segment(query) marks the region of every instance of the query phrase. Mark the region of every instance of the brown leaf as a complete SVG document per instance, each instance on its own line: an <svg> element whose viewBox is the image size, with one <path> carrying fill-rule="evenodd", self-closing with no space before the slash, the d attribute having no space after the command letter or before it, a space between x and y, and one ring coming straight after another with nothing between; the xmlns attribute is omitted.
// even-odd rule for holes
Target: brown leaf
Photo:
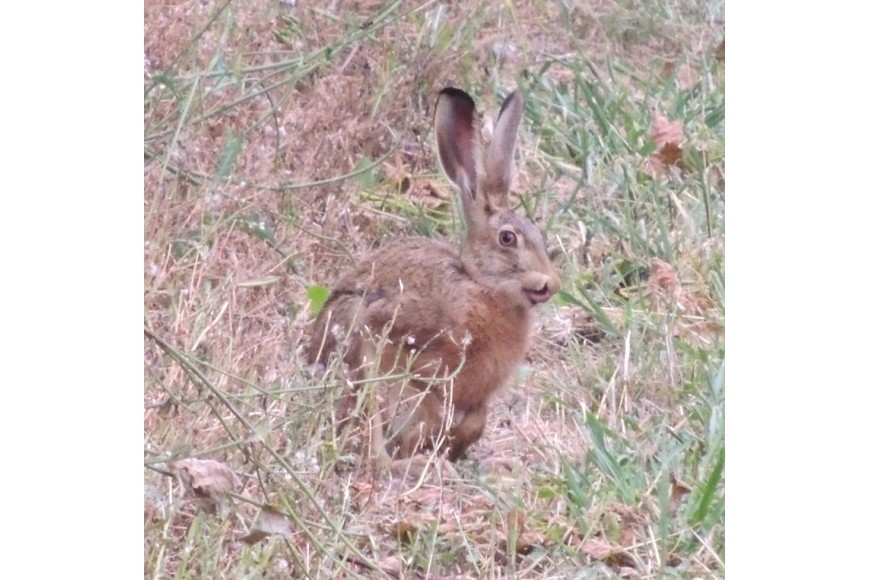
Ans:
<svg viewBox="0 0 870 580"><path fill-rule="evenodd" d="M208 513L216 513L222 517L226 516L229 506L226 494L241 485L241 481L231 469L219 461L188 458L171 463L170 468L181 483L186 492L192 494L201 508Z"/></svg>
<svg viewBox="0 0 870 580"><path fill-rule="evenodd" d="M643 167L643 171L648 175L654 178L659 178L667 175L667 167L658 156L655 152L646 161Z"/></svg>
<svg viewBox="0 0 870 580"><path fill-rule="evenodd" d="M649 175L656 178L666 175L669 167L679 165L682 159L683 150L682 145L685 141L682 122L672 121L661 115L655 115L651 132L651 136L658 149L649 157L644 167L644 171Z"/></svg>
<svg viewBox="0 0 870 580"><path fill-rule="evenodd" d="M670 475L670 498L673 503L678 504L685 495L691 492L691 487L677 478L672 472Z"/></svg>
<svg viewBox="0 0 870 580"><path fill-rule="evenodd" d="M620 549L606 540L597 538L591 538L585 541L581 549L589 557L595 560L604 561L617 551Z"/></svg>
<svg viewBox="0 0 870 580"><path fill-rule="evenodd" d="M192 458L188 458L174 462L171 467L186 489L192 490L197 497L215 499L240 486L241 482L238 477L229 467L222 463L214 460Z"/></svg>
<svg viewBox="0 0 870 580"><path fill-rule="evenodd" d="M669 143L679 145L683 143L685 139L682 122L672 121L661 115L657 115L654 119L651 134L653 140L660 150Z"/></svg>
<svg viewBox="0 0 870 580"><path fill-rule="evenodd" d="M648 282L648 291L652 293L656 293L663 290L673 298L678 300L682 292L682 289L674 268L668 263L658 258L651 259L651 270Z"/></svg>
<svg viewBox="0 0 870 580"><path fill-rule="evenodd" d="M445 186L436 181L428 179L414 180L411 186L409 195L430 209L435 209L443 205L450 197L450 192Z"/></svg>
<svg viewBox="0 0 870 580"><path fill-rule="evenodd" d="M681 147L668 141L657 154L658 158L664 165L669 166L676 165L681 160L683 151Z"/></svg>
<svg viewBox="0 0 870 580"><path fill-rule="evenodd" d="M525 531L518 536L516 546L516 552L521 555L528 555L533 550L535 546L544 546L546 543L546 536L543 532Z"/></svg>
<svg viewBox="0 0 870 580"><path fill-rule="evenodd" d="M443 498L443 490L439 487L432 486L428 487L422 487L407 494L406 498L419 505L424 505L433 506L438 504L440 499Z"/></svg>
<svg viewBox="0 0 870 580"><path fill-rule="evenodd" d="M704 340L711 335L721 333L723 328L719 320L715 304L710 297L695 285L690 284L684 288L674 267L662 260L655 258L650 261L650 272L644 296L650 301L650 308L660 314L668 312L678 315L673 328L674 335L685 339L696 340Z"/></svg>
<svg viewBox="0 0 870 580"><path fill-rule="evenodd" d="M637 567L636 563L629 553L620 547L612 544L606 540L598 538L590 538L585 541L581 547L582 550L590 559L604 562L611 566L626 567Z"/></svg>
<svg viewBox="0 0 870 580"><path fill-rule="evenodd" d="M292 534L293 529L291 520L278 509L268 506L262 508L248 534L240 539L247 544L253 544L271 535L277 535L288 537Z"/></svg>
<svg viewBox="0 0 870 580"><path fill-rule="evenodd" d="M350 486L354 493L352 497L354 502L360 502L368 500L372 497L375 491L375 485L370 481L369 481L359 479L352 482Z"/></svg>
<svg viewBox="0 0 870 580"><path fill-rule="evenodd" d="M450 192L444 185L439 182L427 179L421 181L421 190L432 196L442 200L446 200L450 198Z"/></svg>
<svg viewBox="0 0 870 580"><path fill-rule="evenodd" d="M516 508L507 513L505 520L504 536L499 542L498 548L499 554L498 558L503 563L507 563L508 545L508 538L516 537L515 552L519 555L526 555L530 553L536 545L543 545L546 539L545 535L541 532L527 531L525 523L525 514Z"/></svg>
<svg viewBox="0 0 870 580"><path fill-rule="evenodd" d="M715 54L717 61L724 64L725 60L725 40L724 38L717 47Z"/></svg>
<svg viewBox="0 0 870 580"><path fill-rule="evenodd" d="M403 567L402 560L397 556L388 556L381 558L378 564L383 572L394 577L400 577Z"/></svg>
<svg viewBox="0 0 870 580"><path fill-rule="evenodd" d="M479 461L479 470L481 474L500 477L506 477L520 473L523 466L521 461L515 458L505 457L489 457Z"/></svg>
<svg viewBox="0 0 870 580"><path fill-rule="evenodd" d="M382 166L386 180L396 183L400 183L402 180L406 179L408 174L405 167L401 160L401 156L398 152L394 157L393 161L384 161Z"/></svg>
<svg viewBox="0 0 870 580"><path fill-rule="evenodd" d="M655 311L662 313L669 310L675 306L681 310L686 310L683 301L683 290L674 268L669 263L657 258L652 258L650 266L650 274L647 282L646 295Z"/></svg>
<svg viewBox="0 0 870 580"><path fill-rule="evenodd" d="M401 542L406 543L411 543L415 534L418 530L417 526L406 520L399 520L392 528L391 535Z"/></svg>
<svg viewBox="0 0 870 580"><path fill-rule="evenodd" d="M636 544L641 534L641 530L646 524L646 519L638 508L618 503L611 503L606 506L605 512L602 517L602 526L609 539L617 540L619 546L625 548Z"/></svg>

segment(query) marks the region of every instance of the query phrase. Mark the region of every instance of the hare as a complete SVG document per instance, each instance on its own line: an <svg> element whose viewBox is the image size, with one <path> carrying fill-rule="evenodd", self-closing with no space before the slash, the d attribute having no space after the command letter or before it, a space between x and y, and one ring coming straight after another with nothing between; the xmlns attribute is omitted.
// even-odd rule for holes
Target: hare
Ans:
<svg viewBox="0 0 870 580"><path fill-rule="evenodd" d="M310 364L325 363L332 352L342 355L354 384L372 377L405 373L403 378L392 380L386 409L375 403L370 450L372 458L389 464L435 447L451 461L457 461L484 432L489 398L514 374L529 345L535 307L549 300L561 288L560 276L549 259L542 234L532 222L510 210L508 196L512 180L515 144L525 102L518 92L509 95L501 107L488 153L483 157L478 140L478 125L474 100L460 89L446 88L439 92L434 117L438 159L443 173L459 192L467 231L459 251L445 242L423 238L394 239L364 258L334 284L332 292L315 321L308 357ZM348 412L346 399L341 410L339 416ZM387 440L381 429L388 426Z"/></svg>

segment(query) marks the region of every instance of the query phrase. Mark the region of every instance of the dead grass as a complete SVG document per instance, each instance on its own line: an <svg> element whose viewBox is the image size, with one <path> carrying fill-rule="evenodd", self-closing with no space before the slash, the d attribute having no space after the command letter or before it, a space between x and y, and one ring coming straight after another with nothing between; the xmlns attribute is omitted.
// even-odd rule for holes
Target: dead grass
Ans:
<svg viewBox="0 0 870 580"><path fill-rule="evenodd" d="M715 281L723 269L724 136L703 123L704 90L719 91L714 52L724 33L714 5L687 1L672 4L598 0L581 4L552 2L384 4L380 2L145 2L145 344L145 575L156 577L319 576L474 577L722 576L724 490L715 472L718 449L703 437L724 410L724 395L710 390L723 359L724 311ZM439 482L437 474L421 484L365 478L329 417L340 382L312 378L300 359L310 317L306 292L312 284L328 284L352 259L387 237L423 232L454 236L453 216L430 146L431 107L438 89L450 84L467 88L492 115L505 91L521 86L530 94L528 120L520 134L518 187L535 216L546 223L566 281L566 296L541 312L541 330L520 376L495 401L485 435L459 467L462 481ZM183 499L169 462L188 457L219 459L241 478L228 514L210 515ZM654 179L639 175L654 114L685 115L685 163ZM242 541L266 504L289 519L291 531L249 545ZM603 90L600 119L570 100L588 80ZM684 500L671 500L668 473L695 486ZM603 120L615 127L627 146L599 126Z"/></svg>

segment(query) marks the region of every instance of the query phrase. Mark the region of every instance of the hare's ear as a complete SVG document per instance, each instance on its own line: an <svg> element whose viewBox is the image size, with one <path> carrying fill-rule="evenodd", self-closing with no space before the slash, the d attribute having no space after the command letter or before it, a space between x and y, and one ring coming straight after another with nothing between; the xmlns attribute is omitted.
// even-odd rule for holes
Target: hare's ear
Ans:
<svg viewBox="0 0 870 580"><path fill-rule="evenodd" d="M513 159L519 125L522 118L524 103L522 96L518 91L510 94L502 105L494 131L491 146L485 161L486 180L483 189L487 194L505 202L511 186L513 175Z"/></svg>
<svg viewBox="0 0 870 580"><path fill-rule="evenodd" d="M444 173L463 195L472 198L476 195L480 165L475 106L473 99L466 92L453 88L445 88L440 92L435 109L435 129L439 162Z"/></svg>
<svg viewBox="0 0 870 580"><path fill-rule="evenodd" d="M482 175L476 111L473 99L464 91L454 88L445 88L439 94L435 112L435 127L438 157L442 170L449 180L460 192L469 237L476 237L485 231L487 213L490 209L488 199L477 199L479 181Z"/></svg>

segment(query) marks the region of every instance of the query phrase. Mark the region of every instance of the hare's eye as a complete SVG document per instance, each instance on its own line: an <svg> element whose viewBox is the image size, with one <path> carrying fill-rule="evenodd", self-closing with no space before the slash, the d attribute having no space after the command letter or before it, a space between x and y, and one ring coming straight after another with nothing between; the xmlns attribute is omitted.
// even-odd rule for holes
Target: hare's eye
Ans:
<svg viewBox="0 0 870 580"><path fill-rule="evenodd" d="M506 230L499 233L499 241L502 246L511 247L516 246L517 241L516 234L510 231Z"/></svg>

